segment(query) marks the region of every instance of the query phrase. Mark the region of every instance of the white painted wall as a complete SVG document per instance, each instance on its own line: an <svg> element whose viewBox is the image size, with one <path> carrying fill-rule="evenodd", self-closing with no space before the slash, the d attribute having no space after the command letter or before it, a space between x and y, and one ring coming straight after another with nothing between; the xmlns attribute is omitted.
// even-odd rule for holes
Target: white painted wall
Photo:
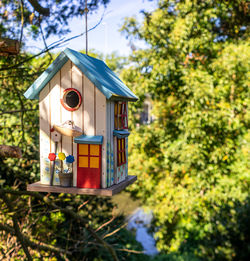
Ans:
<svg viewBox="0 0 250 261"><path fill-rule="evenodd" d="M40 120L40 152L41 174L41 184L49 184L49 171L50 163L48 159L48 154L51 152L55 152L55 144L53 140L51 140L50 130L54 124L61 124L68 120L74 121L75 125L79 127L83 130L85 135L102 135L104 139L102 149L102 187L106 187L106 168L107 164L106 155L107 128L106 123L106 98L82 72L69 60L51 80L47 85L40 93L39 98ZM72 112L65 109L60 102L63 92L66 88L74 88L78 90L82 96L82 103L78 110ZM65 136L62 136L62 140L59 144L57 152L64 152L68 156L69 154L75 156L75 161L73 165L73 186L76 186L77 158L77 144L73 143L73 138ZM58 176L55 175L55 184L59 184ZM64 167L66 168L66 163Z"/></svg>

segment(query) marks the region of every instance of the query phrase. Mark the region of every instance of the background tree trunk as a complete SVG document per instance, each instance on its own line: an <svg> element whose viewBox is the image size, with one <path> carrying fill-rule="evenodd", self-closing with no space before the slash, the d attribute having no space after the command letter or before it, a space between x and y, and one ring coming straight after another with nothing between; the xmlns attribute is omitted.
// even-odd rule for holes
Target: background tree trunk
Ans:
<svg viewBox="0 0 250 261"><path fill-rule="evenodd" d="M16 158L20 158L22 157L22 153L20 148L16 146L10 146L4 145L0 145L0 157L7 157Z"/></svg>
<svg viewBox="0 0 250 261"><path fill-rule="evenodd" d="M20 49L20 45L18 41L16 40L11 39L7 38L0 38L0 56L6 56L11 54L12 55L17 55L19 53Z"/></svg>

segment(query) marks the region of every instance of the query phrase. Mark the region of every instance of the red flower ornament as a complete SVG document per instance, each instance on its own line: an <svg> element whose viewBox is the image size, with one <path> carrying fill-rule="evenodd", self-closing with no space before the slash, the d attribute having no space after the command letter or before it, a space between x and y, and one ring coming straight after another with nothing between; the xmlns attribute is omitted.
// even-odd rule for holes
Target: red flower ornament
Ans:
<svg viewBox="0 0 250 261"><path fill-rule="evenodd" d="M51 161L55 161L56 157L56 154L54 153L49 153L48 159Z"/></svg>

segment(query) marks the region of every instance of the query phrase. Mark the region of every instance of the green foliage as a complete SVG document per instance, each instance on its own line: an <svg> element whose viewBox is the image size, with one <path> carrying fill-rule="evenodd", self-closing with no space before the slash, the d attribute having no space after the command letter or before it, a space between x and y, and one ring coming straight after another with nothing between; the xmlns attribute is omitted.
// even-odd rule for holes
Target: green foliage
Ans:
<svg viewBox="0 0 250 261"><path fill-rule="evenodd" d="M160 255L156 256L149 260L156 261L199 261L200 259L196 257L192 254L184 252L180 255L179 253L171 253L167 255Z"/></svg>
<svg viewBox="0 0 250 261"><path fill-rule="evenodd" d="M123 80L140 98L140 102L132 106L130 113L131 127L133 131L130 140L130 172L138 176L138 182L133 186L132 193L143 200L155 212L154 230L158 248L167 253L187 253L209 260L245 260L250 254L248 232L246 228L249 218L249 207L247 200L250 185L249 158L249 136L248 132L249 120L249 69L250 53L248 36L246 5L245 1L174 1L162 0L154 12L145 14L144 22L140 26L134 18L127 19L122 29L130 37L146 41L150 49L134 51L130 58L133 65L122 73ZM146 93L151 95L156 120L150 125L138 127L139 116ZM244 252L239 251L239 241ZM245 218L239 219L242 214Z"/></svg>
<svg viewBox="0 0 250 261"><path fill-rule="evenodd" d="M43 51L39 54L32 55L25 52L24 48L29 38L46 40L46 36L53 35L61 36L68 31L68 20L83 13L84 6L83 1L74 2L70 1L51 1L42 1L0 1L0 35L20 40L22 50L18 56L0 56L0 144L20 146L22 153L22 159L0 158L0 260L110 260L114 259L105 243L116 251L119 260L142 260L144 256L141 252L142 248L136 241L133 235L126 230L123 216L113 214L114 205L110 199L99 197L87 197L75 195L37 193L29 194L26 190L26 185L40 180L39 153L39 131L38 102L25 99L23 94L34 80L44 71L55 58L53 54L39 55L47 50L46 43ZM125 59L116 58L115 53L106 59L119 70ZM88 7L92 12L101 4L107 4L108 0L88 1ZM41 4L50 9L50 16L43 15L31 3ZM34 59L37 55L40 58Z"/></svg>
<svg viewBox="0 0 250 261"><path fill-rule="evenodd" d="M43 33L46 38L52 35L62 36L70 32L70 29L68 25L69 20L75 17L83 15L85 6L83 1L60 0L36 1L32 1L2 0L0 7L0 28L1 36L10 37L19 40L22 36L23 32L36 40ZM106 6L109 2L109 0L93 0L88 2L88 8L91 13L95 12L101 5Z"/></svg>
<svg viewBox="0 0 250 261"><path fill-rule="evenodd" d="M15 215L24 235L33 240L37 240L38 244L45 244L69 251L72 254L64 254L53 251L46 251L35 248L30 248L30 252L34 260L80 260L84 259L93 260L112 260L111 255L104 246L95 240L87 228L91 227L102 238L116 250L119 260L145 260L144 256L141 252L143 248L136 241L133 234L126 230L124 217L119 215L111 222L114 214L115 204L108 198L84 196L65 194L44 195L44 201L39 200L35 197L25 195L25 193L27 184L40 180L39 155L39 133L38 102L25 99L23 94L28 87L49 64L55 56L46 55L30 62L26 62L23 68L1 73L2 84L0 100L0 144L20 146L23 155L21 159L0 158L0 178L1 182L0 193L0 223L6 226L13 226L12 219L13 214ZM0 235L1 239L0 248L0 259L16 258L16 260L25 260L25 254L16 237L12 237L11 243L8 241L10 234L0 226ZM71 210L85 219L86 225L82 224L60 210L47 204L47 198L62 208ZM1 194L1 188L10 190L9 198L13 205L13 211L8 208ZM1 61L3 66L10 66L14 62L12 57L3 58ZM110 62L115 66L120 60L111 58ZM22 58L30 58L30 54L23 54ZM11 192L20 191L23 195L16 195ZM107 222L109 222L101 228L99 228ZM16 250L10 252L12 248Z"/></svg>

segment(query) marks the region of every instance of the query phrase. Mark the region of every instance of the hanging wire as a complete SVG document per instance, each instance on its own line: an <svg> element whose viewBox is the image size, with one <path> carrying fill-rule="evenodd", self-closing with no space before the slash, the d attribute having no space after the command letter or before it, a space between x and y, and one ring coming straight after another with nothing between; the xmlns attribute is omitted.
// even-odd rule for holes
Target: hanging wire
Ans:
<svg viewBox="0 0 250 261"><path fill-rule="evenodd" d="M89 9L88 11L87 4L87 0L85 0L85 10L84 8L85 16L85 24L86 38L86 54L88 54L88 33L87 20L87 16Z"/></svg>

